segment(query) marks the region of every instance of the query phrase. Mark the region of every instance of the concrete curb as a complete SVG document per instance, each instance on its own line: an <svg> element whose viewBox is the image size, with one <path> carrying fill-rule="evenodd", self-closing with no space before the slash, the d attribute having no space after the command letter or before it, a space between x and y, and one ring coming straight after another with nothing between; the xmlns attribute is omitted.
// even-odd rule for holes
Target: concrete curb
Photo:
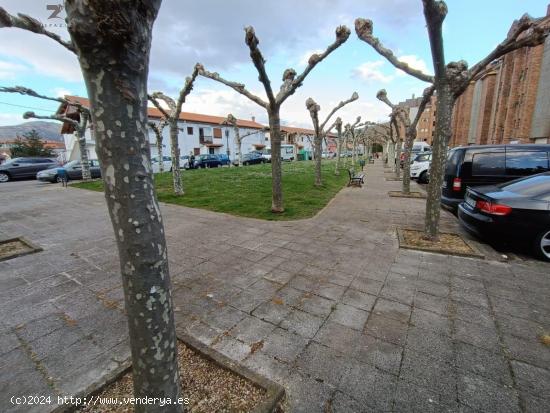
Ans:
<svg viewBox="0 0 550 413"><path fill-rule="evenodd" d="M224 355L214 350L188 334L182 333L178 333L178 338L191 348L203 356L211 360L222 367L252 382L262 388L266 390L267 395L267 399L255 408L252 413L270 413L274 411L277 405L285 395L285 391L284 387L262 376L243 366Z"/></svg>
<svg viewBox="0 0 550 413"><path fill-rule="evenodd" d="M0 262L31 254L34 253L43 251L42 247L36 245L22 236L21 236L0 240L0 245L5 244L11 242L18 241L24 244L29 248L28 250L3 257L0 257Z"/></svg>
<svg viewBox="0 0 550 413"><path fill-rule="evenodd" d="M448 232L440 231L441 234L446 234L455 235L461 238L461 239L473 252L471 253L453 252L446 250L434 248L417 246L413 246L406 243L403 235L402 230L406 230L419 231L418 229L412 228L396 228L397 235L399 246L399 248L419 251L435 253L446 255L466 257L473 258L485 259L485 257L474 245L459 234L454 232Z"/></svg>
<svg viewBox="0 0 550 413"><path fill-rule="evenodd" d="M269 413L274 412L278 404L285 395L285 391L284 387L264 377L237 363L226 356L214 350L188 334L182 333L178 333L177 338L190 348L201 356L215 363L221 367L253 383L266 391L266 399L255 408L251 413ZM84 390L83 390L73 397L83 398L88 397L99 392L104 388L117 380L131 368L131 359L121 363L118 367ZM78 406L64 405L58 405L51 413L74 412Z"/></svg>

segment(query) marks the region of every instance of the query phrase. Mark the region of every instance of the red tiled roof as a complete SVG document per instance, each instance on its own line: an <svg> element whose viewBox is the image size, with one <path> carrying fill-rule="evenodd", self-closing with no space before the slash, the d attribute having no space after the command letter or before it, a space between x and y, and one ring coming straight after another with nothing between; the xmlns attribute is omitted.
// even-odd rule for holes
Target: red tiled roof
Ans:
<svg viewBox="0 0 550 413"><path fill-rule="evenodd" d="M214 124L220 124L224 121L225 117L186 112L181 112L180 119L185 121L192 122ZM264 129L263 125L257 122L251 120L237 119L237 126L255 129ZM79 103L85 107L89 107L89 99L77 96L70 96L66 95L65 99ZM152 107L148 107L148 116L152 118L161 118L162 116L161 112L156 108Z"/></svg>

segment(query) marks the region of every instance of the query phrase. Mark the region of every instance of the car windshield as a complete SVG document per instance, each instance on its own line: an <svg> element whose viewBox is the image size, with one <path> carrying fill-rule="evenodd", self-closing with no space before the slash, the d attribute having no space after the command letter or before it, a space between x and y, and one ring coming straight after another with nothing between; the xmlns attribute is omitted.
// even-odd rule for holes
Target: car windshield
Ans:
<svg viewBox="0 0 550 413"><path fill-rule="evenodd" d="M73 167L78 166L80 165L80 161L78 160L74 160L69 162L62 166L67 167Z"/></svg>
<svg viewBox="0 0 550 413"><path fill-rule="evenodd" d="M14 158L12 159L11 159L5 162L4 165L7 165L15 163L22 162L24 161L24 158Z"/></svg>
<svg viewBox="0 0 550 413"><path fill-rule="evenodd" d="M536 196L544 194L550 192L550 173L544 173L537 175L533 176L498 185L501 189L507 191L515 193L526 196Z"/></svg>
<svg viewBox="0 0 550 413"><path fill-rule="evenodd" d="M424 162L429 160L430 156L430 154L428 153L418 155L415 159L415 162Z"/></svg>

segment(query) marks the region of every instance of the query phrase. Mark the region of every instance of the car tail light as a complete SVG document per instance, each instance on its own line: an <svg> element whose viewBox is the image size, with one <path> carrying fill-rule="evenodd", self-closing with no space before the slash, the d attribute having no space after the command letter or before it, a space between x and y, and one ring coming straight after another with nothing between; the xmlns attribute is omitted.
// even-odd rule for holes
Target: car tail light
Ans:
<svg viewBox="0 0 550 413"><path fill-rule="evenodd" d="M512 210L512 208L506 205L493 203L489 201L478 200L475 207L482 211L492 215L504 216L510 214Z"/></svg>
<svg viewBox="0 0 550 413"><path fill-rule="evenodd" d="M452 187L453 191L461 191L462 187L461 180L461 178L454 178L453 181L453 185Z"/></svg>

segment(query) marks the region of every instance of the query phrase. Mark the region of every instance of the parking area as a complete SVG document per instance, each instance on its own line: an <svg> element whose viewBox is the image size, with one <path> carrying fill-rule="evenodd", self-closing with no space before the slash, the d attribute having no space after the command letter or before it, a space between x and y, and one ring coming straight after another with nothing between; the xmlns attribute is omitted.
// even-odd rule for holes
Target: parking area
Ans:
<svg viewBox="0 0 550 413"><path fill-rule="evenodd" d="M430 411L545 411L550 401L550 348L541 343L540 335L550 333L550 265L522 256L506 261L490 247L477 244L487 258L470 259L398 249L395 226L421 227L424 215L422 199L388 198L387 191L399 189L400 182L385 182L381 160L367 167L364 188L344 188L318 216L302 221L271 222L243 218L172 205L161 205L168 243L177 328L235 360L284 385L287 390L287 412ZM0 239L21 235L42 247L44 251L0 263L0 403L8 411L50 411L56 406L14 406L9 400L15 394L68 395L83 392L98 380L109 378L128 362L129 352L115 244L102 193L27 181L0 184ZM444 212L442 229L459 231L455 217Z"/></svg>

